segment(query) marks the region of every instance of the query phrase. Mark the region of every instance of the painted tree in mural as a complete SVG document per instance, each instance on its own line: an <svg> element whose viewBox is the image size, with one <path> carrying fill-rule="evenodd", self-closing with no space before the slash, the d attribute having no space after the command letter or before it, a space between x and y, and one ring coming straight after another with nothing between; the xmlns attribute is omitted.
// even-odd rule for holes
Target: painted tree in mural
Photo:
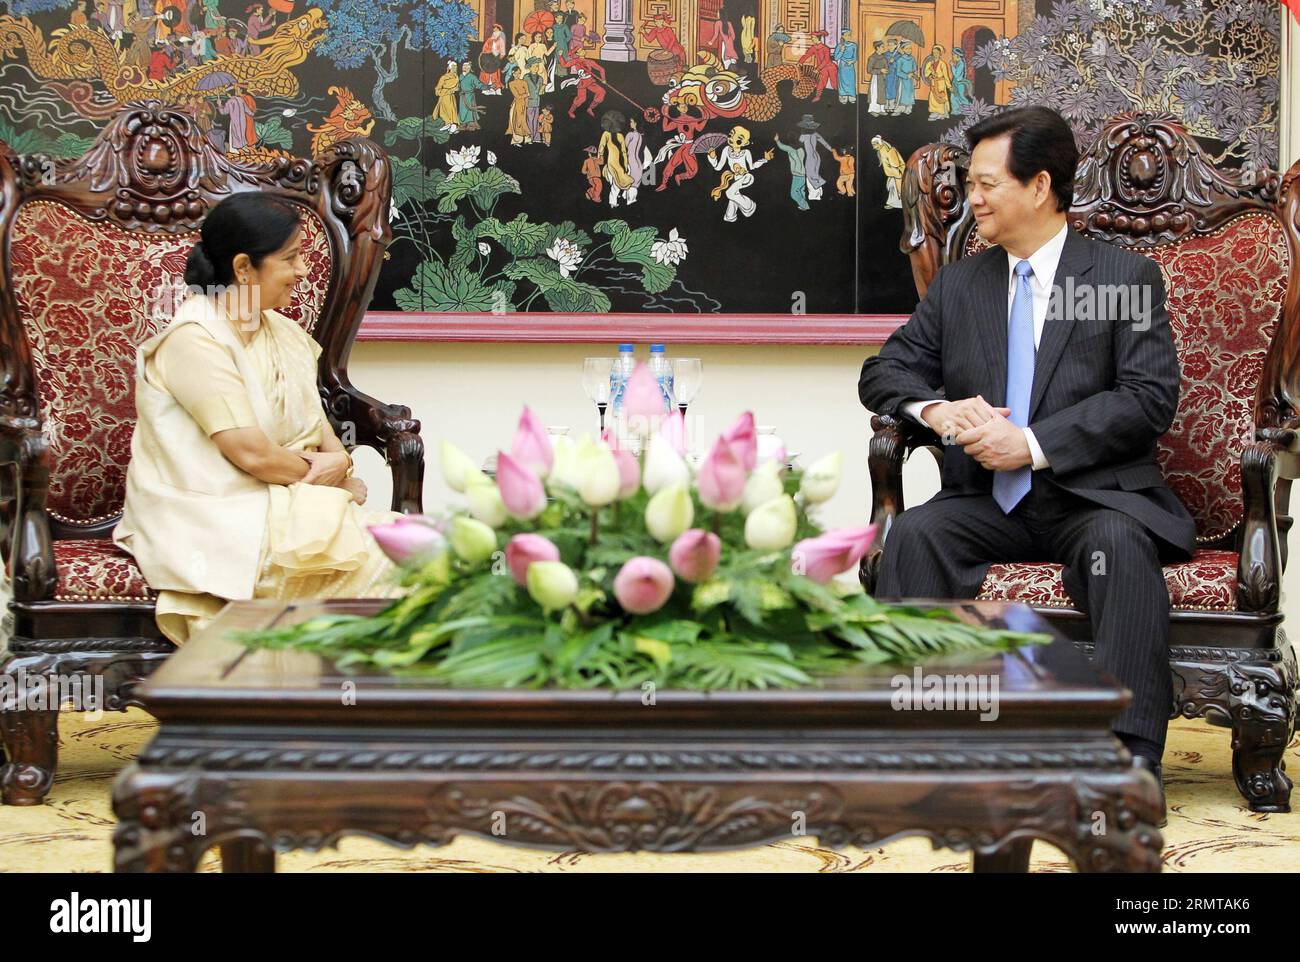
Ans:
<svg viewBox="0 0 1300 962"><path fill-rule="evenodd" d="M1081 146L1094 137L1108 116L1127 111L1168 112L1181 117L1192 134L1219 141L1224 145L1214 162L1237 161L1250 170L1277 165L1277 107L1279 100L1279 4L1262 0L1070 0L1056 5L1050 16L1038 16L1015 37L994 40L977 48L972 65L990 69L996 79L1013 81L1012 105L1043 103L1053 105L1071 122ZM978 99L965 110L962 122L946 133L943 140L963 145L965 129L994 111Z"/></svg>
<svg viewBox="0 0 1300 962"><path fill-rule="evenodd" d="M339 69L355 69L370 61L376 74L376 81L371 96L374 112L385 120L394 121L398 119L384 96L384 88L398 77L398 50L431 51L442 57L460 59L465 57L476 28L477 15L470 6L458 0L319 0L314 4L324 11L330 26L327 37L316 49L316 53L331 60Z"/></svg>

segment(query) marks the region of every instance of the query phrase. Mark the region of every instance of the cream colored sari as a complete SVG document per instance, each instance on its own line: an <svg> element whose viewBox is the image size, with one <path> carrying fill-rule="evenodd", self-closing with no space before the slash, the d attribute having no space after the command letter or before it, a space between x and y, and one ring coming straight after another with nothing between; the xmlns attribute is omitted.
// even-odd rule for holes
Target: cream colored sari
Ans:
<svg viewBox="0 0 1300 962"><path fill-rule="evenodd" d="M393 520L397 513L359 507L346 489L311 484L267 485L269 499L266 530L253 597L283 600L338 597L393 597L403 593L393 580L394 568L365 527ZM322 348L294 322L273 311L266 311L259 331L243 349L259 383L242 386L250 393L260 388L269 417L271 442L294 451L315 451L323 443L326 422L316 382L316 361ZM146 361L144 369L147 381L179 398L209 436L221 429L262 425L253 412L264 401L238 396L229 351L194 323L175 331ZM155 618L162 633L179 646L207 625L226 603L226 599L207 593L162 589ZM143 449L132 457L149 456ZM147 508L136 515L148 518Z"/></svg>

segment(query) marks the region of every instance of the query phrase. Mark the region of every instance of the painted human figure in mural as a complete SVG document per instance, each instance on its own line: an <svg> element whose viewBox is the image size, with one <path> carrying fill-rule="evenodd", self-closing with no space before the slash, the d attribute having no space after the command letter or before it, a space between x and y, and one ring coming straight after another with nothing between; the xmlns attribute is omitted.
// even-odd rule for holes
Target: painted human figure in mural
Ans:
<svg viewBox="0 0 1300 962"><path fill-rule="evenodd" d="M221 112L229 118L229 131L227 139L229 151L233 152L256 143L258 139L255 126L255 102L251 95L237 87L234 92L221 106Z"/></svg>
<svg viewBox="0 0 1300 962"><path fill-rule="evenodd" d="M800 211L807 211L811 209L807 201L806 178L806 173L804 165L804 154L802 145L792 146L782 141L779 134L773 136L777 147L786 155L792 179L790 191L790 196Z"/></svg>
<svg viewBox="0 0 1300 962"><path fill-rule="evenodd" d="M461 122L457 102L457 94L460 89L458 67L456 60L447 60L445 71L436 82L434 92L437 99L434 111L434 118L443 122L442 129L454 133Z"/></svg>
<svg viewBox="0 0 1300 962"><path fill-rule="evenodd" d="M581 171L583 176L587 179L588 187L585 196L594 203L599 204L601 200L603 182L601 166L597 156L597 148L589 146L585 148L587 156L582 165Z"/></svg>
<svg viewBox="0 0 1300 962"><path fill-rule="evenodd" d="M462 129L477 130L481 127L477 119L482 108L477 105L477 93L485 89L484 83L472 71L472 63L467 60L462 63L461 74L459 80L459 90L460 98L458 114L459 124Z"/></svg>
<svg viewBox="0 0 1300 962"><path fill-rule="evenodd" d="M629 129L625 136L628 164L628 173L634 182L634 192L637 186L645 184L644 175L646 165L644 155L646 151L643 134L639 128L637 119L635 115L628 118Z"/></svg>
<svg viewBox="0 0 1300 962"><path fill-rule="evenodd" d="M538 129L541 141L547 147L551 146L554 126L554 115L552 110L549 106L545 106L540 109L538 116Z"/></svg>
<svg viewBox="0 0 1300 962"><path fill-rule="evenodd" d="M571 28L570 51L581 51L588 45L589 41L593 41L598 38L589 35L587 18L585 14L579 13L576 21Z"/></svg>
<svg viewBox="0 0 1300 962"><path fill-rule="evenodd" d="M508 89L512 98L507 129L513 146L519 146L531 140L531 133L528 127L527 118L528 100L530 89L526 72L522 70L508 82Z"/></svg>
<svg viewBox="0 0 1300 962"><path fill-rule="evenodd" d="M877 116L885 112L886 84L886 77L889 72L889 63L885 54L883 41L877 40L873 42L873 51L867 61L867 71L870 77L869 94L869 114Z"/></svg>
<svg viewBox="0 0 1300 962"><path fill-rule="evenodd" d="M953 76L951 66L944 58L945 47L935 44L923 65L922 74L929 87L929 120L947 119L950 115L951 105L950 97L953 87Z"/></svg>
<svg viewBox="0 0 1300 962"><path fill-rule="evenodd" d="M786 32L781 24L777 24L765 41L765 67L779 67L784 61L784 46L791 41L791 36Z"/></svg>
<svg viewBox="0 0 1300 962"><path fill-rule="evenodd" d="M916 85L919 81L917 63L912 53L910 41L902 40L899 44L897 57L893 62L892 69L897 85L896 105L892 111L893 115L911 114L914 106Z"/></svg>
<svg viewBox="0 0 1300 962"><path fill-rule="evenodd" d="M551 33L554 39L559 61L553 69L553 76L558 79L567 76L568 71L562 62L562 58L570 50L572 41L572 26L563 12L558 10L559 6L557 0L551 0L550 7L556 18Z"/></svg>
<svg viewBox="0 0 1300 962"><path fill-rule="evenodd" d="M503 29L500 24L494 24L489 38L485 41L482 52L497 58L498 66L493 70L480 69L479 79L484 83L484 94L499 95L503 87L502 71L507 53L507 43Z"/></svg>
<svg viewBox="0 0 1300 962"><path fill-rule="evenodd" d="M742 28L741 33L741 51L745 64L755 63L757 59L757 49L756 18L752 15L746 14L741 17Z"/></svg>
<svg viewBox="0 0 1300 962"><path fill-rule="evenodd" d="M555 27L547 27L544 33L544 41L547 45L547 51L545 65L543 72L547 80L545 88L545 92L553 92L555 88L555 80L558 63L557 51L563 52L556 39Z"/></svg>
<svg viewBox="0 0 1300 962"><path fill-rule="evenodd" d="M653 122L652 116L660 116L663 129L671 135L655 157L656 166L667 157L667 162L658 178L657 191L663 191L669 186L670 180L677 185L696 176L698 165L693 149L695 139L708 122L701 108L691 104L680 105L675 102L667 102L661 113L647 114L647 119Z"/></svg>
<svg viewBox="0 0 1300 962"><path fill-rule="evenodd" d="M562 86L576 85L575 95L568 112L569 118L575 118L577 110L587 103L586 113L595 117L595 108L604 100L605 94L602 84L606 78L604 67L593 60L576 53L572 55L561 55L561 63L572 71L573 75L562 82Z"/></svg>
<svg viewBox="0 0 1300 962"><path fill-rule="evenodd" d="M681 43L673 27L674 17L666 12L658 12L641 23L641 38L646 44L655 43L662 49L674 54L683 68L689 65L685 49Z"/></svg>
<svg viewBox="0 0 1300 962"><path fill-rule="evenodd" d="M798 64L812 63L818 73L818 81L813 102L819 101L825 88L837 88L837 70L832 52L825 42L827 30L813 31L815 41L798 60Z"/></svg>
<svg viewBox="0 0 1300 962"><path fill-rule="evenodd" d="M724 23L721 18L721 10L724 0L697 0L698 16L697 44L699 49L712 53L723 63L724 67L729 67L735 62L734 39L735 35L734 26L729 22ZM729 33L731 44L731 54L729 59L724 39Z"/></svg>
<svg viewBox="0 0 1300 962"><path fill-rule="evenodd" d="M543 78L544 87L550 80L547 64L549 56L554 49L554 44L548 45L542 32L534 32L528 49L527 64L529 72Z"/></svg>
<svg viewBox="0 0 1300 962"><path fill-rule="evenodd" d="M877 155L879 163L886 178L887 194L885 209L902 209L900 194L902 179L906 169L905 162L898 150L879 135L874 135L871 140L871 144Z"/></svg>
<svg viewBox="0 0 1300 962"><path fill-rule="evenodd" d="M839 165L839 175L836 182L836 189L839 194L849 197L855 197L855 183L856 159L851 146L845 146L843 153L832 148L832 155Z"/></svg>
<svg viewBox="0 0 1300 962"><path fill-rule="evenodd" d="M260 39L267 29L273 27L275 21L267 15L265 5L259 2L247 7L245 12L250 14L247 21L247 35L250 40Z"/></svg>
<svg viewBox="0 0 1300 962"><path fill-rule="evenodd" d="M801 132L799 139L804 151L804 163L807 181L809 200L821 200L825 179L820 172L821 157L819 151L819 147L833 153L833 148L818 131L821 125L810 114L804 114L798 125Z"/></svg>
<svg viewBox="0 0 1300 962"><path fill-rule="evenodd" d="M606 112L601 119L602 136L598 146L598 153L602 166L602 174L609 185L609 202L611 207L616 207L621 196L629 206L636 201L638 182L632 178L628 169L627 145L623 130L625 119L620 111L612 110Z"/></svg>
<svg viewBox="0 0 1300 962"><path fill-rule="evenodd" d="M540 143L540 98L545 86L545 76L536 71L535 58L529 57L529 70L525 77L528 88L526 118L530 143Z"/></svg>
<svg viewBox="0 0 1300 962"><path fill-rule="evenodd" d="M951 106L951 112L955 115L962 114L971 101L971 83L968 74L964 51L961 47L954 47L952 54L951 63L953 82L952 92L950 96Z"/></svg>
<svg viewBox="0 0 1300 962"><path fill-rule="evenodd" d="M169 40L158 40L150 57L149 78L153 81L164 81L179 64L179 60L174 54Z"/></svg>
<svg viewBox="0 0 1300 962"><path fill-rule="evenodd" d="M529 46L528 39L525 33L516 33L514 42L507 52L507 62L503 76L504 81L508 84L513 76L517 75L522 76L525 72Z"/></svg>
<svg viewBox="0 0 1300 962"><path fill-rule="evenodd" d="M895 65L901 55L896 38L887 38L887 47L884 53L886 65L885 92L885 112L892 114L897 111L899 91L898 75L895 69Z"/></svg>
<svg viewBox="0 0 1300 962"><path fill-rule="evenodd" d="M846 28L841 31L840 40L833 52L833 58L836 66L839 98L841 104L856 103L857 95L857 64L859 53L858 44L852 40L850 30Z"/></svg>
<svg viewBox="0 0 1300 962"><path fill-rule="evenodd" d="M760 160L755 161L749 149L750 132L747 128L737 125L732 128L721 152L710 151L708 157L715 169L725 169L719 186L710 193L715 202L725 194L728 202L724 214L724 222L736 222L739 213L750 218L758 206L753 199L744 195L743 191L755 182L752 171L762 166L772 159L774 152L769 149Z"/></svg>

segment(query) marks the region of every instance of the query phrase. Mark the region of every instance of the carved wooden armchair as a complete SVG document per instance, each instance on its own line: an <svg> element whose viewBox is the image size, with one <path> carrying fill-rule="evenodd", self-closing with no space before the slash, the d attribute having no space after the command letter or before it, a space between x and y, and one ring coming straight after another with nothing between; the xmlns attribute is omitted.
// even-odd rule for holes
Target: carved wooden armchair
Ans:
<svg viewBox="0 0 1300 962"><path fill-rule="evenodd" d="M1198 547L1192 561L1164 568L1171 599L1170 660L1176 694L1171 716L1203 717L1233 729L1233 774L1253 811L1288 812L1291 785L1281 758L1295 725L1296 658L1280 626L1280 580L1286 557L1290 487L1300 468L1300 167L1250 177L1215 169L1178 121L1168 116L1123 115L1110 122L1079 162L1069 223L1073 230L1144 253L1160 265L1167 289L1167 305L1182 370L1179 406L1172 427L1158 445L1166 481L1196 519ZM939 267L984 248L964 196L966 150L932 143L910 157L904 181L905 231L902 242L922 296ZM1058 564L999 564L991 567L979 597L1024 601L1085 649L1090 648L1090 624L1065 593ZM923 446L942 459L940 440L921 424L876 416L869 451L874 520L886 531L891 518L903 510L902 466L907 455ZM862 563L861 580L871 591L882 551L879 543Z"/></svg>
<svg viewBox="0 0 1300 962"><path fill-rule="evenodd" d="M163 285L177 282L206 211L232 192L262 189L301 207L310 277L296 288L286 315L302 323L322 346L318 380L324 407L344 444L364 444L379 450L393 470L393 510L420 511L424 448L408 407L382 404L350 385L346 362L389 241L390 166L384 151L367 139L344 140L317 157L241 166L213 150L190 115L154 102L129 105L106 126L83 158L53 161L41 155L18 156L0 142L0 439L0 550L12 581L14 634L0 671L15 677L102 679L106 709L137 705L135 686L174 649L154 626L154 593L130 557L110 541L121 512L134 418L133 380L135 348L167 323L165 312L155 310ZM57 710L18 695L0 700L0 731L8 758L0 774L0 793L7 804L40 804L50 786L57 757Z"/></svg>

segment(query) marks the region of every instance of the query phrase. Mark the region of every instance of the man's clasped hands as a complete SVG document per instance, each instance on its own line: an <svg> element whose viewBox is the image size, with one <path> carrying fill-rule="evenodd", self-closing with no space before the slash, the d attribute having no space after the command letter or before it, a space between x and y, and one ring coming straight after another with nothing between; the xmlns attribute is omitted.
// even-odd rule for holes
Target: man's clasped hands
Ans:
<svg viewBox="0 0 1300 962"><path fill-rule="evenodd" d="M955 401L941 401L927 405L921 412L921 417L946 444L957 444L986 469L998 471L1012 470L1032 464L1032 454L1023 428L1009 421L1010 408L992 406L981 396L977 396Z"/></svg>

